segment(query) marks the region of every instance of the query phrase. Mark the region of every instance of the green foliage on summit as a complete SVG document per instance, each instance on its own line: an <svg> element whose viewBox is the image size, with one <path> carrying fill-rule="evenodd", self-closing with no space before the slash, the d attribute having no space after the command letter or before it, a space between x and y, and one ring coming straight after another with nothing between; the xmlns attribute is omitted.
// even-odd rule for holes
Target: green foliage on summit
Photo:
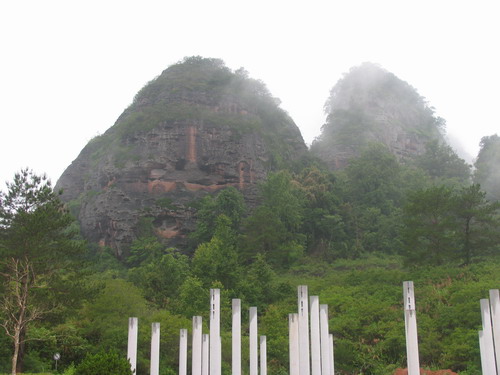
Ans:
<svg viewBox="0 0 500 375"><path fill-rule="evenodd" d="M340 79L330 92L330 95L324 106L326 121L322 128L322 133L313 144L311 150L318 155L324 155L327 161L332 151L343 161L348 157L359 156L362 150L370 143L374 142L381 143L390 148L393 153L400 153L406 158L415 156L415 147L418 148L431 141L443 141L445 123L443 119L435 115L434 110L414 88L394 75L375 64L367 62L353 68ZM407 144L408 140L413 144L410 148Z"/></svg>
<svg viewBox="0 0 500 375"><path fill-rule="evenodd" d="M136 95L133 102L106 133L93 139L87 146L91 152L96 163L105 155L111 155L117 166L138 157L138 153L128 140L139 134L143 134L159 126L176 124L183 126L198 124L230 128L236 138L249 133L259 134L268 145L272 158L270 168L282 167L283 160L291 156L296 152L287 140L301 140L300 132L288 114L279 107L280 101L272 96L263 82L249 77L248 73L243 68L233 71L225 66L223 60L196 56L187 58L169 67L158 76L143 87Z"/></svg>

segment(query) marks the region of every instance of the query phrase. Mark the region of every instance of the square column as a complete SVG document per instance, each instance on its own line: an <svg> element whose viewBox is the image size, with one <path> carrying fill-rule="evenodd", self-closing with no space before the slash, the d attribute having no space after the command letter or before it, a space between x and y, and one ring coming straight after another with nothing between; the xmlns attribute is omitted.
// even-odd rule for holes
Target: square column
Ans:
<svg viewBox="0 0 500 375"><path fill-rule="evenodd" d="M405 325L406 338L407 358L408 375L419 375L420 373L419 359L418 340L417 332L416 311L415 302L413 281L403 281L404 297Z"/></svg>
<svg viewBox="0 0 500 375"><path fill-rule="evenodd" d="M249 312L249 348L250 366L250 370L249 375L258 375L258 330L257 311L257 307L250 307Z"/></svg>
<svg viewBox="0 0 500 375"><path fill-rule="evenodd" d="M310 328L311 360L311 375L321 375L321 358L323 354L321 349L320 334L320 319L319 300L319 296L310 296Z"/></svg>
<svg viewBox="0 0 500 375"><path fill-rule="evenodd" d="M210 317L210 352L209 361L210 371L209 375L221 375L221 364L220 337L220 289L210 289L210 304L211 308Z"/></svg>
<svg viewBox="0 0 500 375"><path fill-rule="evenodd" d="M490 309L490 304L488 299L481 299L480 301L482 324L483 329L482 332L482 347L480 347L481 353L481 357L482 367L487 371L483 371L483 375L497 375L496 365L495 360L495 353L494 349L493 338Z"/></svg>
<svg viewBox="0 0 500 375"><path fill-rule="evenodd" d="M202 375L209 375L209 347L209 343L210 339L209 338L209 334L202 334L202 366L201 371L202 369Z"/></svg>
<svg viewBox="0 0 500 375"><path fill-rule="evenodd" d="M187 329L181 329L180 332L179 356L179 375L187 375L187 349L188 333Z"/></svg>
<svg viewBox="0 0 500 375"><path fill-rule="evenodd" d="M308 287L304 285L298 287L298 312L299 334L299 375L310 375L310 367L309 344L309 317L308 294Z"/></svg>
<svg viewBox="0 0 500 375"><path fill-rule="evenodd" d="M321 356L321 372L326 375L330 375L332 366L330 362L332 357L330 356L331 350L331 346L329 334L328 309L328 305L322 303L319 307L320 329Z"/></svg>
<svg viewBox="0 0 500 375"><path fill-rule="evenodd" d="M127 357L130 362L132 371L134 374L136 370L137 356L137 351L138 329L138 317L130 317L129 320L128 336L128 340Z"/></svg>
<svg viewBox="0 0 500 375"><path fill-rule="evenodd" d="M193 327L192 342L192 375L201 375L202 367L202 316L194 316L192 323Z"/></svg>
<svg viewBox="0 0 500 375"><path fill-rule="evenodd" d="M299 375L299 338L298 317L298 313L289 314L289 373L291 375Z"/></svg>
<svg viewBox="0 0 500 375"><path fill-rule="evenodd" d="M493 289L489 291L490 301L490 307L492 327L494 347L495 349L495 354L497 369L497 375L500 375L500 294L499 289Z"/></svg>
<svg viewBox="0 0 500 375"><path fill-rule="evenodd" d="M329 334L330 346L330 375L334 375L335 374L334 367L334 345L333 334Z"/></svg>
<svg viewBox="0 0 500 375"><path fill-rule="evenodd" d="M151 349L150 371L150 375L159 375L159 361L160 339L160 323L152 323Z"/></svg>
<svg viewBox="0 0 500 375"><path fill-rule="evenodd" d="M267 375L267 345L266 336L262 335L264 336L260 336L260 375Z"/></svg>
<svg viewBox="0 0 500 375"><path fill-rule="evenodd" d="M233 299L232 302L232 375L241 375L241 299Z"/></svg>

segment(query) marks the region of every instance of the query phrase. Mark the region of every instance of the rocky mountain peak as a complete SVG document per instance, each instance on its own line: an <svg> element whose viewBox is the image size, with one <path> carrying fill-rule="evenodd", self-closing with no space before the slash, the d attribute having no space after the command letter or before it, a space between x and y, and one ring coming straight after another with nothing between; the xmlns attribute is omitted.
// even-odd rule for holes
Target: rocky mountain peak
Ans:
<svg viewBox="0 0 500 375"><path fill-rule="evenodd" d="M332 169L343 168L351 158L358 156L361 150L370 143L382 143L400 160L410 159L425 152L425 144L432 140L443 141L444 120L434 115L434 111L412 86L376 64L364 63L359 66L352 68L332 89L325 105L326 121L322 128L322 132L312 145L311 151L328 163Z"/></svg>
<svg viewBox="0 0 500 375"><path fill-rule="evenodd" d="M118 257L125 256L130 243L145 232L155 235L174 245L185 243L187 234L194 228L195 210L192 203L205 194L213 193L231 185L239 189L250 204L255 198L256 184L265 178L269 171L280 167L307 151L299 130L288 114L279 107L279 101L272 97L262 82L248 77L248 73L242 69L233 72L225 66L222 60L191 57L169 67L139 91L130 107L126 109L110 129L89 142L60 178L56 186L64 191L63 198L81 223L82 232L87 239L103 246L110 246Z"/></svg>

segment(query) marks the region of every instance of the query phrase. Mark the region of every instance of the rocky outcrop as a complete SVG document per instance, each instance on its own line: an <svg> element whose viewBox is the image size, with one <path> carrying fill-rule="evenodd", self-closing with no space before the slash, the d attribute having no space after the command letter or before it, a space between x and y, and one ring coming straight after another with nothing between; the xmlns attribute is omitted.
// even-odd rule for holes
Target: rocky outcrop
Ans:
<svg viewBox="0 0 500 375"><path fill-rule="evenodd" d="M169 68L141 90L132 104L106 133L90 141L77 158L62 175L55 188L63 188L63 198L79 220L83 235L92 242L112 247L118 257L126 256L129 244L138 236L154 234L171 245L184 245L189 232L194 229L196 212L192 204L203 195L216 192L230 185L239 189L250 204L254 203L256 195L256 184L264 179L269 171L306 152L306 147L296 125L269 94L262 83L248 78L245 72L232 73L220 60L192 58Z"/></svg>
<svg viewBox="0 0 500 375"><path fill-rule="evenodd" d="M333 170L345 167L350 159L359 155L361 150L370 143L382 143L401 161L407 160L424 153L426 144L432 140L443 140L443 120L435 116L433 110L417 92L414 88L391 73L374 64L366 63L354 68L335 85L325 106L327 120L322 129L322 134L313 143L311 151L326 162Z"/></svg>

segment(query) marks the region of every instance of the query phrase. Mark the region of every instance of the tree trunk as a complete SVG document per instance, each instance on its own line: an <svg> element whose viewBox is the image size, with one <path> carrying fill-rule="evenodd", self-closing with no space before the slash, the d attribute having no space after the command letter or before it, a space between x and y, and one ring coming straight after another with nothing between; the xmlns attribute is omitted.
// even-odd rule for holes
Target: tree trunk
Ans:
<svg viewBox="0 0 500 375"><path fill-rule="evenodd" d="M464 249L465 261L465 265L469 265L471 260L470 238L470 223L471 219L469 217L466 221L465 234Z"/></svg>
<svg viewBox="0 0 500 375"><path fill-rule="evenodd" d="M14 334L14 350L12 358L12 366L11 373L12 375L16 375L17 371L17 366L20 343L20 331L16 325L16 330Z"/></svg>
<svg viewBox="0 0 500 375"><path fill-rule="evenodd" d="M27 329L23 328L20 331L19 338L20 338L19 342L19 346L17 362L16 371L17 373L22 374L23 372L25 352L26 342L26 330Z"/></svg>

